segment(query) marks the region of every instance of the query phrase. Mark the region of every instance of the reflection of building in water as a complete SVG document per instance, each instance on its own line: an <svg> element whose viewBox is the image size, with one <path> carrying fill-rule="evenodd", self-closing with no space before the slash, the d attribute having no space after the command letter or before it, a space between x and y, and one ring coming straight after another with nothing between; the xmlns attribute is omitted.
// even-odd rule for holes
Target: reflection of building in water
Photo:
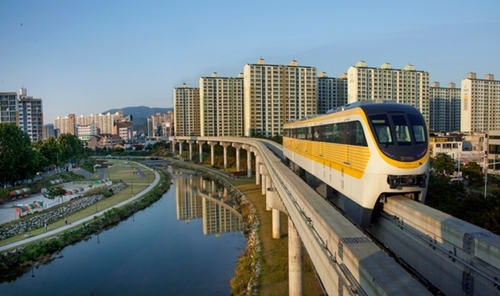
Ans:
<svg viewBox="0 0 500 296"><path fill-rule="evenodd" d="M188 178L181 178L175 178L176 186L176 194L177 216L177 220L186 220L188 223L190 219L197 218L202 218L202 209L201 198L198 197L197 189L197 182L198 177Z"/></svg>
<svg viewBox="0 0 500 296"><path fill-rule="evenodd" d="M221 201L218 196L207 196L201 193L199 194L202 198L203 214L203 232L205 235L210 234L215 234L225 232L236 232L244 229L244 225L242 217L235 209Z"/></svg>
<svg viewBox="0 0 500 296"><path fill-rule="evenodd" d="M244 223L241 214L235 209L234 209L226 190L223 188L219 188L215 182L209 180L205 180L199 176L191 176L188 178L176 178L177 220L189 220L195 218L203 218L203 232L205 235L210 234L216 234L224 232L231 232L242 231L244 228Z"/></svg>

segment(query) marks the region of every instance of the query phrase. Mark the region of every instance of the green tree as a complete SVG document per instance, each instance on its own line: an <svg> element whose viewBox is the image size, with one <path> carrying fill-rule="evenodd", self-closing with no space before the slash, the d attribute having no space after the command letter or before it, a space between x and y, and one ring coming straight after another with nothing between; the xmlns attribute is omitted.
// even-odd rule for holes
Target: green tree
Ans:
<svg viewBox="0 0 500 296"><path fill-rule="evenodd" d="M454 171L455 167L455 161L448 154L444 153L438 153L435 158L431 158L431 168L435 170L438 173L450 174Z"/></svg>
<svg viewBox="0 0 500 296"><path fill-rule="evenodd" d="M12 183L18 180L23 180L33 177L40 168L40 156L32 146L28 135L17 127L16 125L9 123L0 123L0 182L5 183Z"/></svg>
<svg viewBox="0 0 500 296"><path fill-rule="evenodd" d="M76 136L67 133L60 135L57 139L58 144L59 142L61 156L60 161L66 162L75 159L82 159L84 156L84 151L82 143Z"/></svg>
<svg viewBox="0 0 500 296"><path fill-rule="evenodd" d="M40 153L41 154L44 167L52 166L52 168L63 163L59 161L59 155L62 155L60 146L54 137L50 137L44 141L36 141L35 146Z"/></svg>
<svg viewBox="0 0 500 296"><path fill-rule="evenodd" d="M62 196L66 194L66 190L60 185L53 185L46 188L46 192L43 194L46 198L50 199L54 199L57 197L58 197Z"/></svg>

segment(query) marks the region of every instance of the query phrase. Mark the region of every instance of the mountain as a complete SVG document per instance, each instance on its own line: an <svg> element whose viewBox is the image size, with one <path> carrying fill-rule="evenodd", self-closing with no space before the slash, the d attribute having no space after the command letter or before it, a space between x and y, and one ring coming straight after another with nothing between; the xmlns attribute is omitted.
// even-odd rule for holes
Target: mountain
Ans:
<svg viewBox="0 0 500 296"><path fill-rule="evenodd" d="M138 134L147 133L147 119L148 117L157 113L165 113L168 111L173 111L173 108L166 108L152 107L154 108L143 106L138 106L134 107L126 107L118 109L111 109L104 112L102 114L110 113L114 113L118 111L123 111L123 115L132 115L133 125L133 130L138 132Z"/></svg>

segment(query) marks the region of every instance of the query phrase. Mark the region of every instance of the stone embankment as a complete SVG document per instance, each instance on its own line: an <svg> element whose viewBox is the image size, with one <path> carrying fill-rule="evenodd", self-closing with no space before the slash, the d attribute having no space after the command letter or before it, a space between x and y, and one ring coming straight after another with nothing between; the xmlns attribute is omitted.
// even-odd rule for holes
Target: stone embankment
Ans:
<svg viewBox="0 0 500 296"><path fill-rule="evenodd" d="M44 227L45 223L50 223L65 217L82 209L90 206L104 198L100 193L99 195L85 196L74 198L60 207L53 209L44 210L38 214L23 220L0 227L0 240L16 235L21 234L33 229ZM109 188L115 193L123 190L126 186L123 182L112 186Z"/></svg>

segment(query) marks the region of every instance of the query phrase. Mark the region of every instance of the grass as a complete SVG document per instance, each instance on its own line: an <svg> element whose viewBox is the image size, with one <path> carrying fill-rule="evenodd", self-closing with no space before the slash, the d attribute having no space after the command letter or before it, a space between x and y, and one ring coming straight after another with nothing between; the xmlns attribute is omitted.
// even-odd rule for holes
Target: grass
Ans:
<svg viewBox="0 0 500 296"><path fill-rule="evenodd" d="M265 196L261 192L261 185L255 185L255 182L230 180L252 203L256 209L260 223L259 234L262 249L260 254L261 260L261 274L259 280L258 294L263 296L270 295L274 296L279 295L289 295L288 276L288 218L286 214L281 213L281 239L272 239L272 214L266 210ZM309 257L304 248L304 295L323 295L323 292L312 269Z"/></svg>
<svg viewBox="0 0 500 296"><path fill-rule="evenodd" d="M106 177L109 178L115 182L122 180L129 184L126 188L116 193L112 197L105 198L91 206L85 208L68 216L68 221L73 222L91 216L97 212L110 208L128 199L134 195L140 193L148 187L148 178L142 178L138 175L133 173L133 169L128 165L113 165L109 170ZM8 245L8 244L20 241L27 237L28 233L23 233L0 241L0 246ZM60 219L50 223L49 230L57 229L66 225L63 217ZM154 172L141 166L139 166L149 177L150 182L154 181ZM35 236L46 232L45 227L31 230L31 236ZM119 164L120 160L114 160L115 164ZM128 162L137 167L137 163ZM94 174L97 175L98 171Z"/></svg>

